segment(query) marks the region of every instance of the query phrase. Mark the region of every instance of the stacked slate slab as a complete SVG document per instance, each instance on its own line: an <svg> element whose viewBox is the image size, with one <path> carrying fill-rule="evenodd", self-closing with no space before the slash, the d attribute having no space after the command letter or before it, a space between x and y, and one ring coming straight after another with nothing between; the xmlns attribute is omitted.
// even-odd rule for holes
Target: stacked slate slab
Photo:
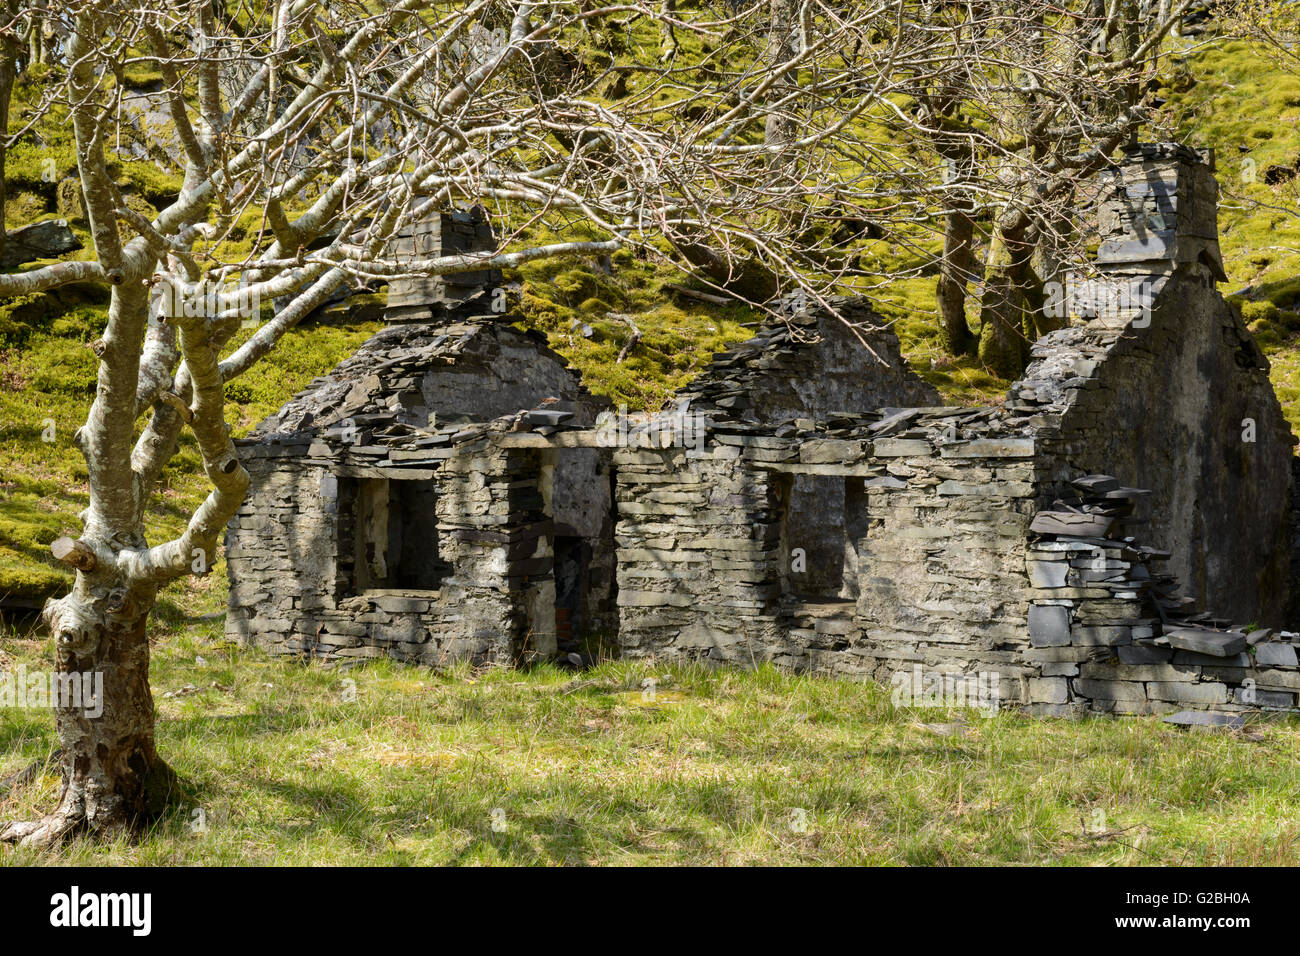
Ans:
<svg viewBox="0 0 1300 956"><path fill-rule="evenodd" d="M862 297L828 297L827 304L786 312L767 324L752 338L716 355L702 374L677 393L677 405L684 402L694 411L712 416L769 424L821 416L838 409L872 410L877 404L914 405L938 404L939 393L908 370L895 334L884 334L886 323Z"/></svg>
<svg viewBox="0 0 1300 956"><path fill-rule="evenodd" d="M1296 709L1299 672L1293 634L1228 626L1192 609L1177 593L1176 578L1151 570L1170 556L1123 534L1132 509L1107 507L1106 501L1134 502L1144 496L1137 489L1123 489L1110 476L1092 475L1073 483L1087 496L1075 508L1093 508L1108 526L1087 529L1101 536L1074 534L1064 519L1077 511L1062 508L1037 514L1031 528L1039 537L1030 546L1027 567L1034 594L1028 618L1032 649L1025 657L1041 666L1042 677L1030 681L1028 712L1054 716L1085 712L1125 714L1170 714L1191 708L1228 712Z"/></svg>
<svg viewBox="0 0 1300 956"><path fill-rule="evenodd" d="M1110 274L1149 275L1174 272L1179 266L1195 263L1205 265L1218 281L1226 281L1218 240L1217 219L1217 183L1214 173L1214 150L1197 151L1178 143L1138 144L1127 149L1124 163L1101 174L1098 225L1102 241L1096 256L1097 265Z"/></svg>

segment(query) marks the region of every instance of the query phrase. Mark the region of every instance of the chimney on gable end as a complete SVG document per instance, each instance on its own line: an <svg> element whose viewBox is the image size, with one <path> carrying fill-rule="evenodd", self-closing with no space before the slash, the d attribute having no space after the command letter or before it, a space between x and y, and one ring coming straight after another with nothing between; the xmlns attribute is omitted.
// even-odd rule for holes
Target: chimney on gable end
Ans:
<svg viewBox="0 0 1300 956"><path fill-rule="evenodd" d="M1124 159L1115 167L1102 174L1098 208L1098 224L1101 240L1095 262L1096 269L1110 275L1168 276L1179 266L1197 262L1205 266L1216 281L1227 281L1217 236L1217 181L1214 174L1215 164L1213 149L1196 150L1179 143L1156 143L1127 146Z"/></svg>
<svg viewBox="0 0 1300 956"><path fill-rule="evenodd" d="M389 281L385 321L391 324L436 321L454 312L477 294L501 286L501 271L496 269L480 269L431 277L402 278ZM436 213L402 230L395 239L393 251L398 261L415 261L462 253L494 252L497 240L481 206L474 206L468 210ZM478 310L484 312L491 310L492 302L490 297Z"/></svg>

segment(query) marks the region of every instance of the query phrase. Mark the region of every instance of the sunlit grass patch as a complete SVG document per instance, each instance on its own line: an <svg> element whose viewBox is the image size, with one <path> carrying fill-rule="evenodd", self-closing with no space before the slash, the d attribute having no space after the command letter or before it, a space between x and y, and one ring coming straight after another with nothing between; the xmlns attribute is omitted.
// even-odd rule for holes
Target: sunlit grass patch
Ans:
<svg viewBox="0 0 1300 956"><path fill-rule="evenodd" d="M154 675L160 750L185 779L184 800L137 845L78 842L51 854L4 850L5 862L271 864L526 864L777 863L990 864L1295 863L1300 722L1260 720L1248 734L1188 733L1152 719L1031 720L1008 712L989 719L974 711L897 708L878 685L758 670L723 670L622 660L577 673L556 668L427 671L382 661L344 670L277 660L223 641L215 623L195 623L155 644ZM48 756L56 740L48 713L2 712L0 775ZM58 782L48 775L0 802L0 817L24 817L53 800ZM48 659L48 641L21 641L12 653L33 667ZM199 692L165 699L162 694L188 684Z"/></svg>

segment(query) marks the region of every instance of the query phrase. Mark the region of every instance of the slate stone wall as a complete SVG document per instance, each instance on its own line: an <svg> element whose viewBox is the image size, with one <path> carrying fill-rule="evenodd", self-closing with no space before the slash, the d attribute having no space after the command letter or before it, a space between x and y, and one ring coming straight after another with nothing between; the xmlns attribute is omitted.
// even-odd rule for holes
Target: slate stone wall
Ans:
<svg viewBox="0 0 1300 956"><path fill-rule="evenodd" d="M1295 654L1300 638L1288 633L1202 630L1240 644L1240 651L1200 653L1178 644L1180 634L1200 628L1162 619L1161 603L1173 578L1161 569L1170 556L1133 537L1122 524L1108 540L1031 533L1035 512L1060 489L1032 436L947 441L951 434L938 419L930 437L859 439L744 434L716 422L703 449L622 449L615 453L620 514L617 529L621 652L627 656L711 661L746 666L768 661L792 670L876 681L889 687L917 672L985 681L995 674L998 706L1019 706L1034 715L1069 716L1083 713L1162 714L1190 710L1234 713L1296 708L1300 677ZM803 536L786 499L797 474L844 482L844 579L852 598L804 600L792 557Z"/></svg>
<svg viewBox="0 0 1300 956"><path fill-rule="evenodd" d="M745 663L772 661L793 669L889 680L894 672L916 663L954 673L996 669L1012 678L1011 693L1019 695L1018 679L1033 672L1019 657L1028 646L1028 597L1024 567L1028 523L1037 505L1032 440L942 442L946 430L935 424L934 438L868 439L865 418L856 438L829 438L812 432L776 438L715 422L703 449L621 449L614 454L617 475L620 645L625 655L694 658ZM806 600L802 592L811 564L799 569L795 549L816 560L789 493L797 493L796 477L841 482L843 495L829 501L842 510L841 574L848 597Z"/></svg>
<svg viewBox="0 0 1300 956"><path fill-rule="evenodd" d="M1033 348L1039 360L1026 371L1025 380L1047 390L1071 383L1057 418L1042 432L1042 450L1058 484L1085 473L1110 473L1151 492L1149 525L1141 530L1144 541L1171 552L1169 568L1187 594L1200 606L1239 622L1257 621L1270 626L1284 625L1291 574L1290 492L1293 438L1268 378L1268 364L1236 313L1192 266L1175 273L1161 289L1145 324L1065 330L1048 336Z"/></svg>
<svg viewBox="0 0 1300 956"><path fill-rule="evenodd" d="M524 332L509 325L510 316L461 316L436 322L396 325L380 330L326 376L317 379L259 425L255 435L265 436L325 428L362 414L382 423L393 421L423 427L454 421L486 421L532 407L548 397L560 400L559 408L573 412L577 424L592 424L598 410L609 403L588 393L575 373L538 332ZM357 431L364 432L369 422L362 421Z"/></svg>
<svg viewBox="0 0 1300 956"><path fill-rule="evenodd" d="M494 449L487 437L460 445L453 456L415 468L388 463L348 464L345 452L336 460L308 457L307 446L269 443L240 449L252 480L251 492L227 531L227 559L232 579L227 620L227 635L255 642L271 652L326 658L388 657L434 665L463 660L507 663L555 652L549 523L540 492L541 454L531 449ZM348 481L375 479L432 481L437 490L438 554L452 569L435 592L407 589L355 590L352 569L342 566L351 547L346 495L339 492Z"/></svg>

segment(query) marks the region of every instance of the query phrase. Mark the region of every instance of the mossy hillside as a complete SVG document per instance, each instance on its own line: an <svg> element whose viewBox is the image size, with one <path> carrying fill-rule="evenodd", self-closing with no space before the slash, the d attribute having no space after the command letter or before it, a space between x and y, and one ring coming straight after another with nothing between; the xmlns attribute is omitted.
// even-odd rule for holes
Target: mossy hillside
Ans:
<svg viewBox="0 0 1300 956"><path fill-rule="evenodd" d="M49 106L45 116L7 151L5 177L11 198L28 218L12 225L22 225L41 216L31 217L33 201L40 200L42 213L59 213L61 185L77 177L74 137L65 105L56 103ZM153 142L128 121L120 126L121 137L107 153L107 169L123 193L129 205L150 216L175 198L183 184L179 169L164 170L155 161L132 158L132 146L149 149ZM34 115L40 98L51 79L51 68L36 64L23 73L15 82L8 128L11 136L26 128ZM6 225L10 225L11 210L6 206Z"/></svg>
<svg viewBox="0 0 1300 956"><path fill-rule="evenodd" d="M706 365L714 353L752 336L759 315L744 305L712 306L664 289L665 283L683 281L679 271L622 249L610 257L608 274L597 261L572 257L529 262L505 276L519 285L519 311L524 325L543 331L552 346L581 373L588 388L632 409L659 410L667 404L675 390L685 384ZM523 241L546 242L559 240L562 236L537 229L520 235ZM620 315L630 316L641 336L620 364L617 357L633 337L633 328Z"/></svg>
<svg viewBox="0 0 1300 956"><path fill-rule="evenodd" d="M661 259L647 260L624 252L613 258L614 274L606 276L593 262L533 263L517 271L524 285L522 308L528 323L547 332L552 345L584 373L592 389L635 407L658 408L706 362L712 353L750 335L764 316L739 306L714 307L665 290L665 284L683 282L668 246L660 245ZM928 274L882 286L866 278L850 278L840 290L870 295L881 315L894 324L911 367L940 390L946 401L964 405L1000 402L1008 383L985 370L975 358L947 356L940 342L935 304L936 270ZM611 66L616 69L592 97L610 106L636 99L641 88L636 69L662 41L655 23L636 19L625 33L601 29L573 38L564 55L573 79L592 78ZM694 88L717 88L721 76L750 68L759 48L728 47L725 54L703 34L677 30L676 84L638 106L663 123L679 125L702 118L710 108L697 100L682 108ZM888 275L915 275L933 260L941 244L932 231L918 227L905 234L843 250L844 255L860 254L864 271ZM890 124L893 110L882 105L852 122L852 137L879 145L891 141ZM623 321L603 318L608 311L633 313L643 338L621 366L614 363L632 331ZM546 241L593 238L581 225L546 235ZM835 160L845 178L863 175L855 160ZM758 125L742 133L741 142L759 142L764 134Z"/></svg>
<svg viewBox="0 0 1300 956"><path fill-rule="evenodd" d="M609 275L597 261L572 258L527 264L506 277L518 283L522 321L545 332L551 344L582 372L592 390L635 408L659 408L718 351L749 336L762 316L739 305L716 307L667 290L666 283L684 281L679 271L664 261L621 252L612 257ZM76 526L75 514L84 504L84 462L71 446L40 442L41 423L49 416L64 443L82 422L92 393L94 372L83 344L96 338L103 322L102 304L68 294L0 305L0 342L23 357L9 363L3 389L6 457L19 465L7 479L5 506L0 513L0 592L65 579L47 555L48 540ZM1237 47L1198 52L1169 73L1169 106L1191 142L1251 143L1258 170L1295 154L1294 84ZM895 326L910 365L954 403L998 402L1006 385L970 358L952 359L942 350L935 307L935 274L923 266L936 240L919 234L864 243L859 250L867 271L908 275L881 288L864 278L855 284ZM1293 422L1300 426L1300 344L1296 335L1296 264L1281 246L1291 223L1246 202L1235 202L1226 189L1223 207L1224 247L1235 288L1254 282L1263 297L1242 302L1245 313L1273 362L1275 384ZM372 322L296 329L262 364L227 387L234 434L241 435L316 375L323 374L378 327ZM71 170L67 125L41 134L41 148L20 156L9 185L16 196L7 215L56 215L58 198L40 176L46 149ZM180 459L169 469L165 503L170 495L178 514L197 502L207 488L196 471L199 460L187 436ZM263 225L259 213L248 209L210 251L219 262L239 259ZM145 199L150 189L160 201L176 183L149 162L122 161L119 179ZM591 238L581 226L548 230L538 225L521 239ZM621 364L615 360L633 331L612 312L633 315L642 337ZM1256 182L1247 197L1274 201L1282 190ZM1262 123L1258 97L1268 109L1277 111L1281 124ZM1227 178L1231 156L1220 147L1220 177ZM165 508L158 518L160 531L175 526ZM73 223L87 247L78 257L91 255L83 223Z"/></svg>
<svg viewBox="0 0 1300 956"><path fill-rule="evenodd" d="M1271 377L1291 427L1300 435L1300 177L1270 185L1264 179L1270 166L1295 167L1300 160L1300 76L1280 70L1276 62L1244 42L1230 41L1200 48L1179 61L1170 61L1162 93L1168 97L1168 111L1181 138L1192 145L1214 147L1221 190L1219 208L1220 245L1229 279L1226 289L1272 364Z"/></svg>
<svg viewBox="0 0 1300 956"><path fill-rule="evenodd" d="M38 312L28 302L0 308L0 459L6 464L0 480L0 595L45 596L70 582L70 575L49 556L48 544L63 534L75 534L80 527L76 514L87 506L85 461L70 439L83 423L94 394L98 360L87 345L101 336L106 316L101 305L78 305L65 312ZM375 322L343 327L304 327L291 331L269 357L226 386L233 434L240 437L314 377L329 370L379 328ZM182 434L179 453L164 471L162 488L148 516L149 538L156 542L181 532L192 509L209 490L192 434ZM7 321L6 313L27 308L22 324ZM241 329L231 346L241 344L252 331Z"/></svg>

